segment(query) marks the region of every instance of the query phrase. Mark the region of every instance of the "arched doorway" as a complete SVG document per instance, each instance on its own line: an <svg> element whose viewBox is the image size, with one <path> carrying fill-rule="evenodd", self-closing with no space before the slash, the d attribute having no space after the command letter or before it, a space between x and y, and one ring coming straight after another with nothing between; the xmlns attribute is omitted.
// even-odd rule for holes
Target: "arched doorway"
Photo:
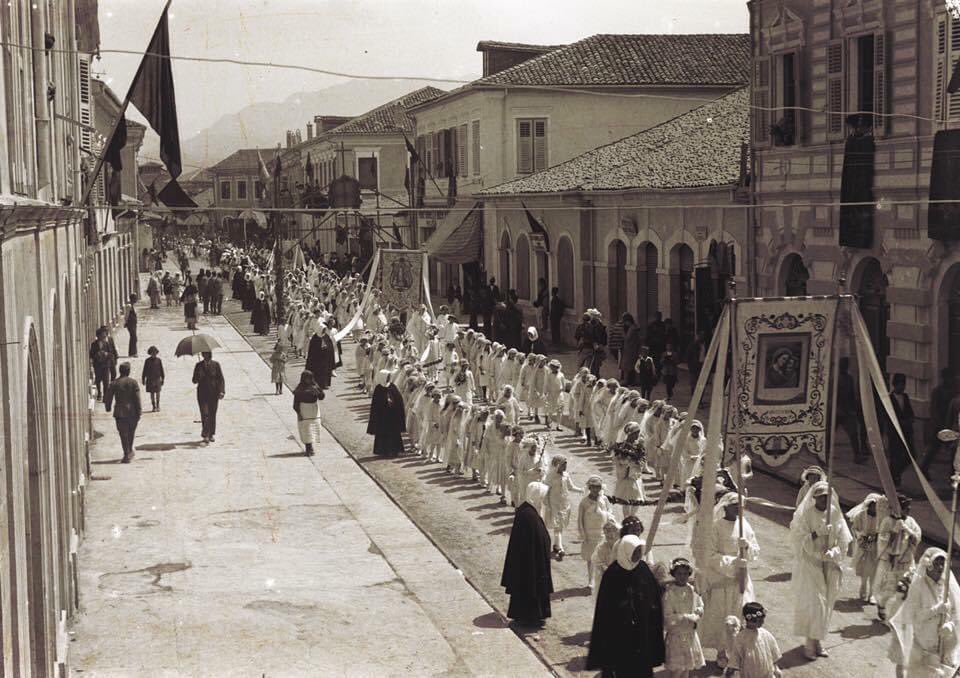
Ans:
<svg viewBox="0 0 960 678"><path fill-rule="evenodd" d="M695 332L695 298L693 282L695 263L693 250L687 244L681 243L672 248L670 260L671 300L671 317L680 337L681 345L685 347Z"/></svg>
<svg viewBox="0 0 960 678"><path fill-rule="evenodd" d="M888 282L878 261L873 258L867 258L861 265L859 275L859 283L857 287L858 306L871 339L873 348L881 368L885 370L886 358L889 354L889 340L887 334L887 324L889 317L889 305L886 296Z"/></svg>
<svg viewBox="0 0 960 678"><path fill-rule="evenodd" d="M626 270L627 256L626 246L621 240L615 239L608 247L608 291L609 319L611 323L618 322L621 316L627 309L627 274Z"/></svg>
<svg viewBox="0 0 960 678"><path fill-rule="evenodd" d="M780 286L784 296L808 296L807 285L810 275L799 254L790 254L785 259L781 267Z"/></svg>
<svg viewBox="0 0 960 678"><path fill-rule="evenodd" d="M658 269L658 250L654 244L647 242L639 246L637 252L637 300L638 306L636 320L639 328L643 331L654 318L655 314L659 309L657 267Z"/></svg>
<svg viewBox="0 0 960 678"><path fill-rule="evenodd" d="M522 234L517 237L516 248L516 291L520 299L528 300L531 298L530 275L530 252L528 239Z"/></svg>
<svg viewBox="0 0 960 678"><path fill-rule="evenodd" d="M575 277L574 254L572 243L570 239L566 237L561 237L557 246L557 271L563 273L557 276L557 283L561 300L571 309L575 309Z"/></svg>
<svg viewBox="0 0 960 678"><path fill-rule="evenodd" d="M52 319L53 339L53 381L51 385L54 443L51 449L53 455L55 520L57 545L55 566L58 588L57 610L72 612L72 582L70 562L70 537L72 525L71 482L71 452L73 447L68 422L68 377L65 365L66 348L63 329L61 308L58 297L54 294Z"/></svg>
<svg viewBox="0 0 960 678"><path fill-rule="evenodd" d="M499 275L498 286L505 298L508 291L511 288L510 265L511 241L509 232L505 231L502 235L500 240L499 255Z"/></svg>
<svg viewBox="0 0 960 678"><path fill-rule="evenodd" d="M960 378L960 263L953 265L944 277L938 295L939 333L938 339L939 347L939 361L941 369L949 369L954 376Z"/></svg>
<svg viewBox="0 0 960 678"><path fill-rule="evenodd" d="M26 434L24 439L25 475L23 503L26 553L25 562L30 658L33 675L51 675L53 631L55 627L52 613L54 604L47 587L53 581L50 537L48 444L44 428L46 413L41 380L42 372L35 333L31 329L30 333L26 385Z"/></svg>

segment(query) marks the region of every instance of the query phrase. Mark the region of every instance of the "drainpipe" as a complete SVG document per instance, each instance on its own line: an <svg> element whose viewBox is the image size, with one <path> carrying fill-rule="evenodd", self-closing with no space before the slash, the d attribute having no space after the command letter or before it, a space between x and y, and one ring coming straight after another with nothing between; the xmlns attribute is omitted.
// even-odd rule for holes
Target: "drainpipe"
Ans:
<svg viewBox="0 0 960 678"><path fill-rule="evenodd" d="M757 229L759 224L757 216L758 209L757 194L757 155L756 150L753 146L752 127L749 131L750 164L749 189L750 198L746 223L748 232L746 246L747 262L746 260L747 292L749 296L758 296L757 282L756 241L759 236ZM757 26L755 14L756 6L754 2L748 2L750 38L750 52L752 60L756 60L756 42L755 33ZM756 71L752 67L751 74Z"/></svg>
<svg viewBox="0 0 960 678"><path fill-rule="evenodd" d="M37 177L37 186L38 198L40 191L50 185L50 155L51 151L49 110L47 96L48 82L45 43L46 24L44 4L37 3L30 13L31 37L31 51L36 145Z"/></svg>

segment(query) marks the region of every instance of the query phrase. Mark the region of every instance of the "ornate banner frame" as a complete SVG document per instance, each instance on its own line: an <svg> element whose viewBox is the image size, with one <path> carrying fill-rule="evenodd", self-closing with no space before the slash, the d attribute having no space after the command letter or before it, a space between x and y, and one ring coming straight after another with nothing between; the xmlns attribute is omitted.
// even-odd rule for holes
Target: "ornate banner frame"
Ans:
<svg viewBox="0 0 960 678"><path fill-rule="evenodd" d="M736 435L742 449L773 467L782 465L797 453L806 450L825 462L827 454L828 407L834 333L839 307L839 297L805 297L801 298L756 299L736 300L733 304L733 350L738 352L735 372L732 376L728 429Z"/></svg>

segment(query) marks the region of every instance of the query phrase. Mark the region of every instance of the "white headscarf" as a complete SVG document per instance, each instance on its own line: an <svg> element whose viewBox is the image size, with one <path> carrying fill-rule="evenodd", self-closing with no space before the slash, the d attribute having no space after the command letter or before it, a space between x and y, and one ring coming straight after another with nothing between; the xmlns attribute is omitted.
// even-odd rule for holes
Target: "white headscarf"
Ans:
<svg viewBox="0 0 960 678"><path fill-rule="evenodd" d="M525 501L535 507L538 511L540 510L544 499L549 489L547 485L539 481L535 481L528 484L525 495Z"/></svg>
<svg viewBox="0 0 960 678"><path fill-rule="evenodd" d="M618 563L626 570L632 570L637 566L638 562L633 560L633 555L637 548L643 546L643 541L639 536L630 534L621 538L616 547L616 558Z"/></svg>
<svg viewBox="0 0 960 678"><path fill-rule="evenodd" d="M378 371L376 377L376 385L386 386L390 383L392 375L392 371L388 369L383 369Z"/></svg>
<svg viewBox="0 0 960 678"><path fill-rule="evenodd" d="M840 553L846 553L848 545L853 541L845 518L839 504L836 492L830 489L828 482L824 480L814 484L806 494L795 512L790 524L791 539L795 554L799 559L803 552L803 541L813 532L820 534L825 534L826 510L821 512L815 508L815 498L830 493L830 520L833 544L840 549Z"/></svg>

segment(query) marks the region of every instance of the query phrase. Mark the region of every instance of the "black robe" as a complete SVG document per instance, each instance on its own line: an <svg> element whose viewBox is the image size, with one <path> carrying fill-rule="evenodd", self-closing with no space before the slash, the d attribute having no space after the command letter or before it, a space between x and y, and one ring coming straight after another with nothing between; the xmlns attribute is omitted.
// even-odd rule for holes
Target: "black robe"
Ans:
<svg viewBox="0 0 960 678"><path fill-rule="evenodd" d="M334 346L330 337L315 334L310 340L305 368L313 373L317 383L321 389L330 389L332 373L335 368L336 359Z"/></svg>
<svg viewBox="0 0 960 678"><path fill-rule="evenodd" d="M551 574L551 537L537 509L525 501L516 511L507 549L501 582L510 598L507 616L512 619L528 622L539 622L551 616L550 595L554 591Z"/></svg>
<svg viewBox="0 0 960 678"><path fill-rule="evenodd" d="M633 570L626 570L617 562L612 563L603 575L598 592L586 668L611 672L615 676L653 676L652 669L665 661L661 588L646 562L640 561Z"/></svg>
<svg viewBox="0 0 960 678"><path fill-rule="evenodd" d="M379 456L397 456L403 452L404 448L402 434L405 430L405 410L401 394L396 385L391 383L387 386L377 385L373 392L367 429L367 434L375 436L373 453Z"/></svg>

